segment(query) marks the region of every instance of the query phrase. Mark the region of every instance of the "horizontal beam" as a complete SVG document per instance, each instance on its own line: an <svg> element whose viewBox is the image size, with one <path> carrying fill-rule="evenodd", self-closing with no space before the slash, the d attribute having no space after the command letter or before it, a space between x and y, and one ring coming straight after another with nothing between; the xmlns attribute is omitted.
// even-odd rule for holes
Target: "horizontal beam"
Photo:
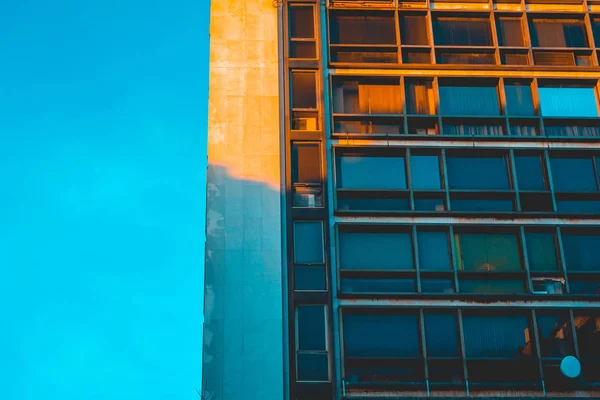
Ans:
<svg viewBox="0 0 600 400"><path fill-rule="evenodd" d="M338 303L340 307L406 307L417 308L421 307L442 308L537 308L544 308L548 309L555 308L600 308L600 300L575 301L547 300L490 300L490 302L440 299L419 300L411 299L339 299Z"/></svg>
<svg viewBox="0 0 600 400"><path fill-rule="evenodd" d="M572 149L576 150L589 149L596 150L600 149L600 140L592 141L586 140L578 141L564 141L558 142L552 141L548 141L543 138L536 137L538 141L511 140L513 141L501 140L485 140L487 137L479 137L475 139L465 137L463 140L445 139L435 139L431 140L409 139L405 140L399 139L381 139L377 140L369 139L334 139L330 140L331 145L336 146L364 146L407 147L425 147L430 148L438 146L443 147L468 148L500 148L504 149L508 148L523 149L551 149L549 150Z"/></svg>
<svg viewBox="0 0 600 400"><path fill-rule="evenodd" d="M436 216L430 217L418 216L420 217L402 216L393 217L387 216L334 216L335 224L342 224L346 223L357 224L387 224L391 225L402 224L441 225L469 225L473 224L480 225L501 225L508 226L531 225L543 225L574 226L600 226L600 219L552 218L535 218L527 217L518 219L513 217L504 219L500 218L470 217L440 217Z"/></svg>

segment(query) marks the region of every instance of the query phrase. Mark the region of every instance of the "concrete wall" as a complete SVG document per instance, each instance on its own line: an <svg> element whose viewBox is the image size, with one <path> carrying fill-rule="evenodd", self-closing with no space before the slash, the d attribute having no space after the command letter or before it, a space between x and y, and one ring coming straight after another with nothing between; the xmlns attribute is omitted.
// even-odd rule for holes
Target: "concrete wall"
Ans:
<svg viewBox="0 0 600 400"><path fill-rule="evenodd" d="M208 150L206 276L203 383L206 399L217 400L246 399L283 400L283 318L282 295L280 153L277 10L271 0L214 0L211 5L211 30L209 120Z"/></svg>

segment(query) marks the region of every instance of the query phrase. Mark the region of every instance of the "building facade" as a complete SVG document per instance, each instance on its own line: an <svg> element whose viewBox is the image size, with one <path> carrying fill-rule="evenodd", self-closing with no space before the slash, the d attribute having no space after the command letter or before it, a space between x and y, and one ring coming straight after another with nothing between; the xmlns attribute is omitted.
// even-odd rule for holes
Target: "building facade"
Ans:
<svg viewBox="0 0 600 400"><path fill-rule="evenodd" d="M600 398L600 100L600 2L596 0L219 0L211 4L211 50L205 303L204 390L206 399L278 399L493 398Z"/></svg>

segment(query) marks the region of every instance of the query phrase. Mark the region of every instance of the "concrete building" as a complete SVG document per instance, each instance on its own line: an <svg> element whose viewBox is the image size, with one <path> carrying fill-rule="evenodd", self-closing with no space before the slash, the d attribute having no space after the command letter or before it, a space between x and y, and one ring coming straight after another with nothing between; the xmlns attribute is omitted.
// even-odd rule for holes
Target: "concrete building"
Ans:
<svg viewBox="0 0 600 400"><path fill-rule="evenodd" d="M598 90L600 34L600 1L591 0L213 0L211 7L211 47L208 158L204 371L204 397L213 400L246 399L479 398L575 398L600 396L600 129Z"/></svg>

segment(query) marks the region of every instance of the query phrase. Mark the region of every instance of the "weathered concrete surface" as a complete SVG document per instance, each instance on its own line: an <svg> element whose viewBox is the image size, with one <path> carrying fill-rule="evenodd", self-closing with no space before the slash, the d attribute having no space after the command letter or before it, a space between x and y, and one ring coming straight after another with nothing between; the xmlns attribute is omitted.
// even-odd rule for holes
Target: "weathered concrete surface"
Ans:
<svg viewBox="0 0 600 400"><path fill-rule="evenodd" d="M283 400L282 303L280 185L280 154L277 11L270 0L213 0L211 4L211 42L208 150L205 307L203 382L206 399L214 400L252 399Z"/></svg>

